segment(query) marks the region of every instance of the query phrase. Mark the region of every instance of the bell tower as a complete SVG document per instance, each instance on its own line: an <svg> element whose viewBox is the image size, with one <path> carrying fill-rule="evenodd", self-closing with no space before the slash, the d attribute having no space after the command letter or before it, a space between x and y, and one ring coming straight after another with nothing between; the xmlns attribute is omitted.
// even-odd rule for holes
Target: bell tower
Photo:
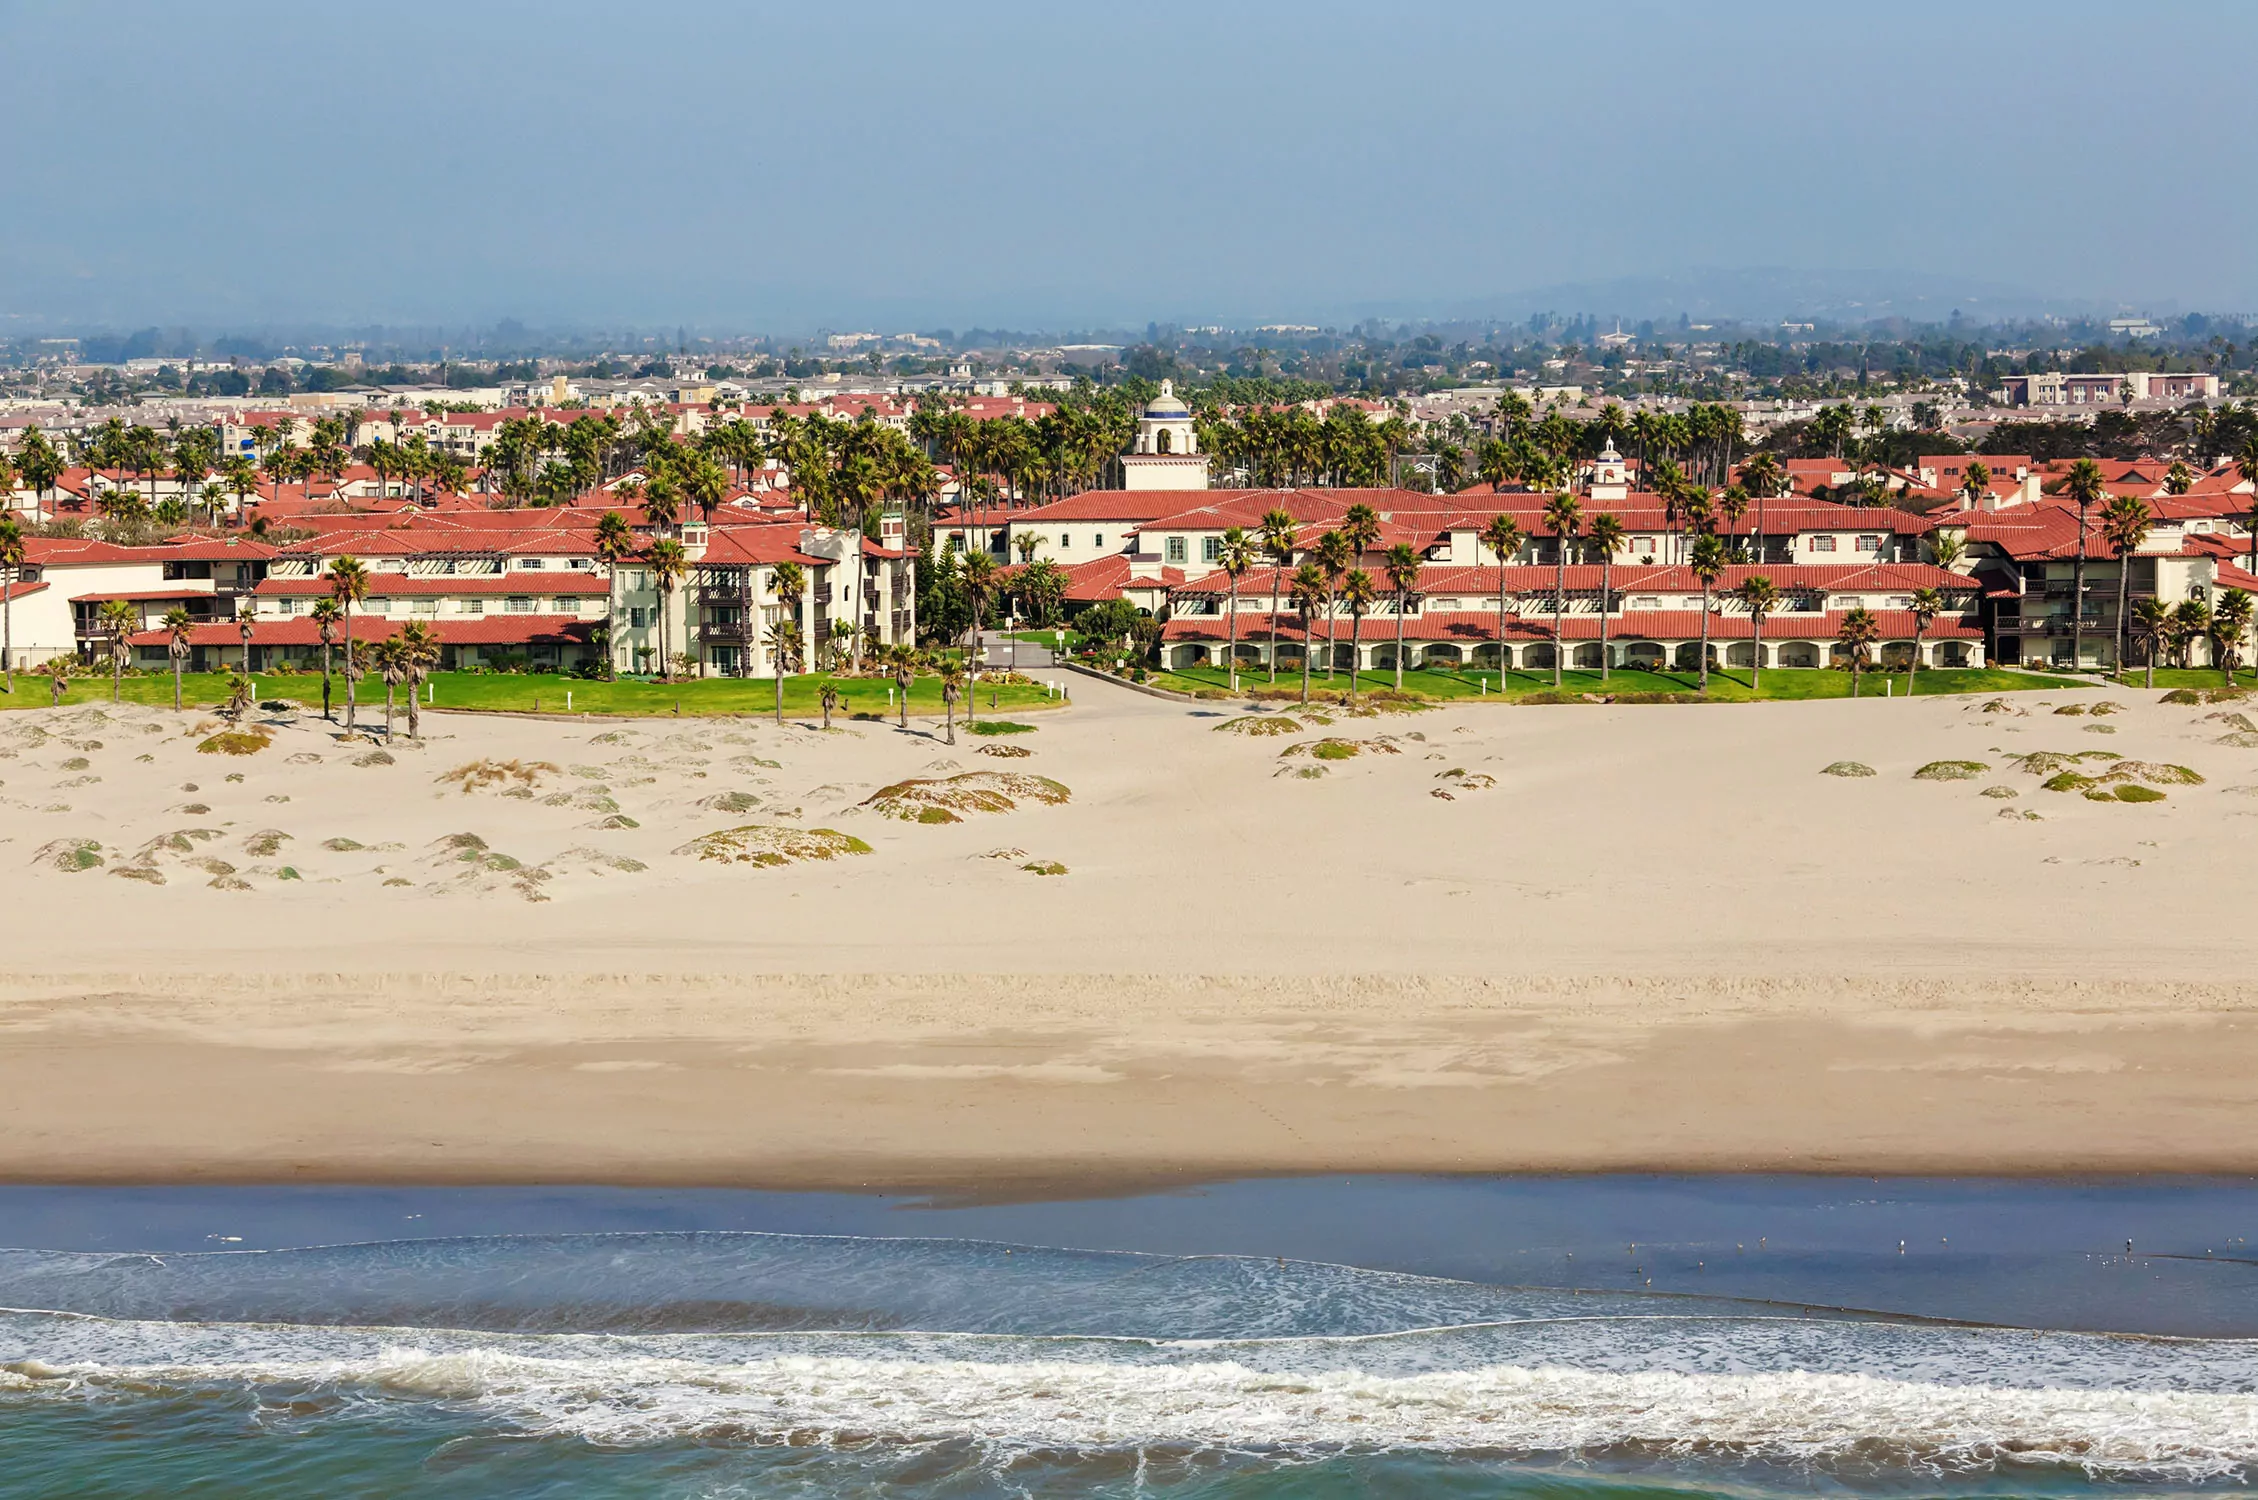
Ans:
<svg viewBox="0 0 2258 1500"><path fill-rule="evenodd" d="M1131 451L1122 457L1125 490L1206 490L1209 486L1209 460L1199 453L1196 430L1189 409L1174 392L1172 381L1163 380L1159 394L1141 411Z"/></svg>

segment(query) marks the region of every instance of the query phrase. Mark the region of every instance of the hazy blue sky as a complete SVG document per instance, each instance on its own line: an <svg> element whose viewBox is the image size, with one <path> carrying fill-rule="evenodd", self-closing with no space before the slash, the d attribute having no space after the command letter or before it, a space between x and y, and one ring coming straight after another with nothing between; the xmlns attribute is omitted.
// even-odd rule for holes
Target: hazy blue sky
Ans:
<svg viewBox="0 0 2258 1500"><path fill-rule="evenodd" d="M2258 5L2237 3L1513 4L1163 3L754 4L283 0L0 0L6 179L0 198L0 316L238 325L292 321L625 322L735 329L1338 320L1365 310L1480 306L1532 288L1725 266L1916 272L2113 304L2232 311L2258 306L2258 197L2249 190L2258 116Z"/></svg>

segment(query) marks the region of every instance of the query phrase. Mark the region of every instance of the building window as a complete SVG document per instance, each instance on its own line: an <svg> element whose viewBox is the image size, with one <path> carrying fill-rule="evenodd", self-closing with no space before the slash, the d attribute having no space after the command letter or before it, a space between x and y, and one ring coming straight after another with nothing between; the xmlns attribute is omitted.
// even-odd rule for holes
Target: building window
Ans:
<svg viewBox="0 0 2258 1500"><path fill-rule="evenodd" d="M483 599L467 599L460 601L460 612L465 615L474 616L483 616L485 605Z"/></svg>
<svg viewBox="0 0 2258 1500"><path fill-rule="evenodd" d="M570 615L577 613L577 605L575 599L559 597L553 600L554 613Z"/></svg>
<svg viewBox="0 0 2258 1500"><path fill-rule="evenodd" d="M1092 544L1093 548L1102 548L1105 544L1105 539L1103 533L1094 533L1092 539Z"/></svg>
<svg viewBox="0 0 2258 1500"><path fill-rule="evenodd" d="M1860 552L1878 552L1882 540L1879 536L1863 535L1856 538L1856 550Z"/></svg>
<svg viewBox="0 0 2258 1500"><path fill-rule="evenodd" d="M629 609L629 623L632 628L642 629L649 627L651 610L647 607L635 606Z"/></svg>
<svg viewBox="0 0 2258 1500"><path fill-rule="evenodd" d="M1888 607L1894 610L1910 610L1912 606L1912 599L1908 596L1892 596L1888 602Z"/></svg>
<svg viewBox="0 0 2258 1500"><path fill-rule="evenodd" d="M1187 559L1187 546L1185 537L1171 536L1165 540L1165 561L1171 564L1183 564Z"/></svg>
<svg viewBox="0 0 2258 1500"><path fill-rule="evenodd" d="M519 567L523 570L540 570L544 568L545 562L542 558L520 558Z"/></svg>
<svg viewBox="0 0 2258 1500"><path fill-rule="evenodd" d="M1864 607L1864 599L1854 596L1837 597L1833 602L1834 609L1842 611L1858 610Z"/></svg>
<svg viewBox="0 0 2258 1500"><path fill-rule="evenodd" d="M437 614L439 609L439 600L435 599L417 599L411 602L411 614L418 616L432 616Z"/></svg>
<svg viewBox="0 0 2258 1500"><path fill-rule="evenodd" d="M528 597L510 597L506 603L506 612L514 614L532 613L534 609L534 601Z"/></svg>
<svg viewBox="0 0 2258 1500"><path fill-rule="evenodd" d="M1836 550L1835 538L1831 536L1816 536L1810 539L1810 549L1814 552L1832 552Z"/></svg>
<svg viewBox="0 0 2258 1500"><path fill-rule="evenodd" d="M1216 563L1221 561L1222 539L1213 535L1202 538L1202 561L1208 563Z"/></svg>

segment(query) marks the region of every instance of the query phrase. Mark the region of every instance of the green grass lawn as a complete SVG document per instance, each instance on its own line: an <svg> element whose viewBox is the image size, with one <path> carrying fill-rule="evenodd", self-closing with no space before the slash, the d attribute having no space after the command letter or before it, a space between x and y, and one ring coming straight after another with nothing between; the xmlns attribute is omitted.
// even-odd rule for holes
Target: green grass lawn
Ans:
<svg viewBox="0 0 2258 1500"><path fill-rule="evenodd" d="M431 707L550 713L570 711L602 715L672 715L730 715L774 713L775 688L769 679L708 679L669 684L630 679L605 683L551 675L486 675L439 673L430 677ZM837 715L888 714L889 678L834 678L842 699ZM318 710L322 696L319 674L260 675L255 679L261 700L289 699ZM977 709L988 713L993 690L996 708L1021 712L1059 705L1038 686L982 684ZM788 717L810 718L820 715L821 675L787 678L783 706ZM168 675L126 676L120 693L123 701L170 707L173 681ZM222 674L185 674L182 701L191 708L212 708L225 698L226 680ZM14 697L0 697L0 708L43 708L51 701L47 679L18 673ZM103 704L112 700L108 677L73 677L65 705ZM943 709L939 679L921 676L911 688L910 713L939 715ZM383 713L383 684L363 678L359 693L362 715ZM344 682L333 679L333 699L341 714L344 702Z"/></svg>
<svg viewBox="0 0 2258 1500"><path fill-rule="evenodd" d="M1748 670L1711 672L1708 696L1719 701L1796 700L1849 697L1852 683L1847 672L1824 669L1773 669L1763 674L1761 695L1752 693ZM1917 675L1917 694L1982 693L2041 688L2059 689L2098 685L2099 680L2051 676L1987 668L1981 669L1924 669ZM1617 669L1604 684L1597 670L1564 671L1561 690L1568 693L1659 694L1696 693L1700 687L1697 673ZM1405 672L1405 691L1436 700L1497 699L1500 691L1497 672L1414 670ZM1151 684L1183 691L1228 690L1223 669L1206 667L1152 674ZM1240 671L1240 694L1279 692L1299 695L1300 673L1281 671L1274 689L1263 671ZM1550 671L1508 673L1504 694L1513 699L1555 691ZM1887 675L1869 672L1859 688L1862 696L1902 695L1906 689L1905 673ZM1358 691L1394 688L1393 670L1358 673ZM1328 682L1321 672L1312 676L1312 692L1346 690L1349 679L1344 671Z"/></svg>

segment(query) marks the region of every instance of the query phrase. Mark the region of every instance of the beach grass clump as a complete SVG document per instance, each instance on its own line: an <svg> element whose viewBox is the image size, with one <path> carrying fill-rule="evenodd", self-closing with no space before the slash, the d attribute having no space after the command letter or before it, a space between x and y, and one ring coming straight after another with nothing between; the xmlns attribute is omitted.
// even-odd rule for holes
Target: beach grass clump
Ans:
<svg viewBox="0 0 2258 1500"><path fill-rule="evenodd" d="M2085 716L2089 711L2087 705L2080 703L2074 703L2057 707L2053 711L2056 716Z"/></svg>
<svg viewBox="0 0 2258 1500"><path fill-rule="evenodd" d="M160 886L167 883L164 873L152 864L137 862L111 867L109 873L114 876Z"/></svg>
<svg viewBox="0 0 2258 1500"><path fill-rule="evenodd" d="M2083 727L2083 732L2098 734L2113 734L2117 732L2116 726L2105 724L2089 724Z"/></svg>
<svg viewBox="0 0 2258 1500"><path fill-rule="evenodd" d="M1037 726L1013 721L992 719L975 721L967 726L970 733L980 736L1003 736L1023 734L1036 732Z"/></svg>
<svg viewBox="0 0 2258 1500"><path fill-rule="evenodd" d="M756 810L760 804L760 799L752 793L734 790L712 794L699 800L696 804L700 808L734 814L742 814Z"/></svg>
<svg viewBox="0 0 2258 1500"><path fill-rule="evenodd" d="M197 753L242 756L254 754L264 750L272 743L273 735L263 728L256 727L246 730L229 730L214 734L200 742L196 747Z"/></svg>
<svg viewBox="0 0 2258 1500"><path fill-rule="evenodd" d="M339 836L323 841L321 847L328 851L341 853L361 851L367 847L361 843L348 837Z"/></svg>
<svg viewBox="0 0 2258 1500"><path fill-rule="evenodd" d="M464 794L498 786L528 795L543 775L562 775L560 768L551 762L483 758L465 763L435 778L440 783L457 783Z"/></svg>
<svg viewBox="0 0 2258 1500"><path fill-rule="evenodd" d="M1229 719L1212 726L1215 732L1231 733L1255 737L1301 734L1303 725L1292 717L1284 715L1266 715L1256 714Z"/></svg>
<svg viewBox="0 0 2258 1500"><path fill-rule="evenodd" d="M1321 763L1308 765L1280 767L1273 775L1278 776L1289 776L1297 779L1312 780L1321 779L1329 773L1329 768Z"/></svg>
<svg viewBox="0 0 2258 1500"><path fill-rule="evenodd" d="M2001 784L1986 787L1981 791L1980 795L1997 800L2016 799L2020 793L2013 787Z"/></svg>
<svg viewBox="0 0 2258 1500"><path fill-rule="evenodd" d="M2239 701L2249 696L2250 689L2238 686L2233 688L2222 687L2213 689L2183 688L2165 692L2160 699L2160 703L2184 706L2196 706Z"/></svg>
<svg viewBox="0 0 2258 1500"><path fill-rule="evenodd" d="M2042 789L2053 792L2085 791L2097 785L2095 779L2073 770L2063 770L2042 783Z"/></svg>
<svg viewBox="0 0 2258 1500"><path fill-rule="evenodd" d="M638 820L625 814L615 813L599 819L587 826L600 830L622 830L635 829L641 826Z"/></svg>
<svg viewBox="0 0 2258 1500"><path fill-rule="evenodd" d="M1913 779L1929 781L1955 781L1975 779L1992 769L1987 763L1970 760L1938 760L1925 764L1913 773Z"/></svg>
<svg viewBox="0 0 2258 1500"><path fill-rule="evenodd" d="M1459 790L1470 791L1492 789L1497 785L1494 777L1485 773L1472 773L1458 779L1457 786Z"/></svg>
<svg viewBox="0 0 2258 1500"><path fill-rule="evenodd" d="M2234 748L2258 748L2258 732L2246 731L2235 731L2217 738L2211 743Z"/></svg>
<svg viewBox="0 0 2258 1500"><path fill-rule="evenodd" d="M1822 769L1821 774L1845 778L1863 778L1876 776L1877 772L1870 766L1856 761L1842 760L1831 763Z"/></svg>
<svg viewBox="0 0 2258 1500"><path fill-rule="evenodd" d="M1034 860L1019 866L1024 871L1041 876L1062 876L1068 873L1068 867L1062 863L1054 860Z"/></svg>
<svg viewBox="0 0 2258 1500"><path fill-rule="evenodd" d="M266 829L247 836L244 846L246 853L254 857L271 857L279 853L282 844L292 840L293 836L283 831L275 829Z"/></svg>
<svg viewBox="0 0 2258 1500"><path fill-rule="evenodd" d="M2024 715L2028 711L2002 698L1995 698L1984 703L1980 711L1986 713L2001 713L2013 715Z"/></svg>
<svg viewBox="0 0 2258 1500"><path fill-rule="evenodd" d="M976 753L995 758L1029 758L1033 753L1028 747L1005 743L981 746Z"/></svg>
<svg viewBox="0 0 2258 1500"><path fill-rule="evenodd" d="M2182 765L2134 760L2120 760L2112 764L2103 779L2110 781L2136 781L2152 785L2203 785L2206 779L2199 773Z"/></svg>
<svg viewBox="0 0 2258 1500"><path fill-rule="evenodd" d="M2165 800L2167 794L2151 786L2129 783L2116 786L2114 790L2115 799L2121 802L2132 803L2146 803Z"/></svg>
<svg viewBox="0 0 2258 1500"><path fill-rule="evenodd" d="M746 864L766 868L810 860L829 860L843 856L872 853L872 846L857 837L830 829L796 829L772 825L746 825L703 835L673 850L676 855L727 864Z"/></svg>
<svg viewBox="0 0 2258 1500"><path fill-rule="evenodd" d="M1308 753L1313 759L1321 761L1340 761L1353 758L1361 753L1362 747L1355 741L1332 737L1328 737L1311 743L1308 747Z"/></svg>
<svg viewBox="0 0 2258 1500"><path fill-rule="evenodd" d="M2093 716L2102 716L2113 715L2124 711L2124 706L2113 701L2105 700L2091 705L2090 712Z"/></svg>
<svg viewBox="0 0 2258 1500"><path fill-rule="evenodd" d="M378 748L355 757L351 762L353 766L365 768L384 766L395 764L395 757L385 750Z"/></svg>
<svg viewBox="0 0 2258 1500"><path fill-rule="evenodd" d="M82 838L66 838L52 841L42 846L35 857L35 862L63 873L77 873L101 867L107 862L98 841Z"/></svg>
<svg viewBox="0 0 2258 1500"><path fill-rule="evenodd" d="M1025 773L980 771L961 773L941 779L910 779L881 788L862 803L884 816L927 825L957 823L968 813L1000 813L1014 811L1022 801L1054 806L1070 800L1070 789L1055 780Z"/></svg>

